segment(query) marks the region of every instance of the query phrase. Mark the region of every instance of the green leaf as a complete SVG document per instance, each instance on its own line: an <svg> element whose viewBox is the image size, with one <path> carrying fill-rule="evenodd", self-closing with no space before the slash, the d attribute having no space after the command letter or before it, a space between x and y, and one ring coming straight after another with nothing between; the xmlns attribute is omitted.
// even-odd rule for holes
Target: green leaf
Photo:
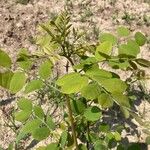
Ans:
<svg viewBox="0 0 150 150"><path fill-rule="evenodd" d="M112 43L112 45L115 45L117 42L117 38L113 35L109 33L102 33L104 34L100 35L100 41L103 42L107 41Z"/></svg>
<svg viewBox="0 0 150 150"><path fill-rule="evenodd" d="M89 84L81 90L81 95L88 100L93 100L97 98L100 94L101 92L101 88L98 84L94 83L91 83Z"/></svg>
<svg viewBox="0 0 150 150"><path fill-rule="evenodd" d="M135 36L135 40L136 42L139 46L143 46L146 42L147 40L145 36L140 32L136 32Z"/></svg>
<svg viewBox="0 0 150 150"><path fill-rule="evenodd" d="M113 74L110 72L103 69L99 69L99 67L94 67L92 66L91 68L86 71L86 75L87 75L92 78L96 76L99 76L101 78L109 78L113 77Z"/></svg>
<svg viewBox="0 0 150 150"><path fill-rule="evenodd" d="M128 110L128 109L125 108L120 106L120 108L124 115L127 120L130 116L130 114Z"/></svg>
<svg viewBox="0 0 150 150"><path fill-rule="evenodd" d="M150 144L150 136L147 136L146 138L146 142L149 146Z"/></svg>
<svg viewBox="0 0 150 150"><path fill-rule="evenodd" d="M119 55L125 55L134 57L138 56L136 55L139 54L140 50L140 48L137 43L133 40L128 40L127 44L123 44L119 46Z"/></svg>
<svg viewBox="0 0 150 150"><path fill-rule="evenodd" d="M50 129L54 130L55 129L55 125L54 121L53 121L51 116L47 116L46 118L46 122Z"/></svg>
<svg viewBox="0 0 150 150"><path fill-rule="evenodd" d="M25 93L27 94L34 91L41 89L43 86L43 82L40 80L33 80L27 84L25 88Z"/></svg>
<svg viewBox="0 0 150 150"><path fill-rule="evenodd" d="M67 142L68 134L67 130L66 132L65 130L64 132L62 132L60 140L61 148L64 148Z"/></svg>
<svg viewBox="0 0 150 150"><path fill-rule="evenodd" d="M9 89L11 80L13 75L13 72L9 71L2 73L0 73L0 86L4 88Z"/></svg>
<svg viewBox="0 0 150 150"><path fill-rule="evenodd" d="M140 145L137 143L130 145L127 150L141 150Z"/></svg>
<svg viewBox="0 0 150 150"><path fill-rule="evenodd" d="M105 132L106 133L110 130L110 126L107 124L104 123L100 125L99 128L100 132Z"/></svg>
<svg viewBox="0 0 150 150"><path fill-rule="evenodd" d="M124 146L122 145L118 145L117 148L117 150L125 150Z"/></svg>
<svg viewBox="0 0 150 150"><path fill-rule="evenodd" d="M94 150L107 150L107 147L102 143L103 142L99 140L95 142L94 146Z"/></svg>
<svg viewBox="0 0 150 150"><path fill-rule="evenodd" d="M24 72L15 72L13 76L12 77L10 84L10 91L13 93L17 93L18 92L22 89L25 84L27 78Z"/></svg>
<svg viewBox="0 0 150 150"><path fill-rule="evenodd" d="M79 114L83 113L86 107L85 103L80 99L76 100L72 100L71 103L72 110L75 114Z"/></svg>
<svg viewBox="0 0 150 150"><path fill-rule="evenodd" d="M48 59L47 61L46 61L40 66L39 71L39 76L44 79L46 79L50 77L51 73L52 64L51 63Z"/></svg>
<svg viewBox="0 0 150 150"><path fill-rule="evenodd" d="M84 117L89 121L96 121L100 119L101 115L101 111L98 107L94 106L92 107L90 107L86 109L84 113Z"/></svg>
<svg viewBox="0 0 150 150"><path fill-rule="evenodd" d="M35 115L40 118L43 119L45 114L44 113L43 109L39 106L34 106L33 110Z"/></svg>
<svg viewBox="0 0 150 150"><path fill-rule="evenodd" d="M84 76L82 76L78 73L71 73L66 75L65 75L61 78L57 80L57 85L61 86L61 89L63 93L68 94L75 93L79 92L82 88L88 84L88 78Z"/></svg>
<svg viewBox="0 0 150 150"><path fill-rule="evenodd" d="M126 68L130 67L129 61L128 60L126 61L122 61L118 59L119 60L109 60L108 64L113 68L116 69L128 69Z"/></svg>
<svg viewBox="0 0 150 150"><path fill-rule="evenodd" d="M22 122L26 121L29 117L31 115L31 111L27 111L23 110L24 111L16 112L15 115L15 120Z"/></svg>
<svg viewBox="0 0 150 150"><path fill-rule="evenodd" d="M99 78L95 76L93 79L94 79L102 86L109 92L112 93L119 92L117 93L122 93L126 91L127 87L126 83L123 81L117 78L113 78L107 79Z"/></svg>
<svg viewBox="0 0 150 150"><path fill-rule="evenodd" d="M48 145L45 150L59 150L58 143L52 143Z"/></svg>
<svg viewBox="0 0 150 150"><path fill-rule="evenodd" d="M45 146L41 146L36 149L37 150L46 150L46 147Z"/></svg>
<svg viewBox="0 0 150 150"><path fill-rule="evenodd" d="M13 150L14 146L14 144L12 143L10 143L8 149L6 150Z"/></svg>
<svg viewBox="0 0 150 150"><path fill-rule="evenodd" d="M114 132L114 137L116 141L121 141L121 137L120 133L116 132Z"/></svg>
<svg viewBox="0 0 150 150"><path fill-rule="evenodd" d="M32 111L32 101L28 99L24 98L20 98L22 99L19 99L18 103L18 107L22 110L28 111Z"/></svg>
<svg viewBox="0 0 150 150"><path fill-rule="evenodd" d="M32 134L33 138L39 141L46 139L49 135L50 133L49 129L46 127L42 127L35 129Z"/></svg>
<svg viewBox="0 0 150 150"><path fill-rule="evenodd" d="M116 93L112 93L112 97L114 98L115 102L117 102L120 106L124 106L129 108L130 107L129 100L127 96L123 95L123 93L120 93L116 91Z"/></svg>
<svg viewBox="0 0 150 150"><path fill-rule="evenodd" d="M79 144L78 146L79 150L87 150L87 147L83 144Z"/></svg>
<svg viewBox="0 0 150 150"><path fill-rule="evenodd" d="M32 60L31 62L30 57L31 57L27 49L24 48L20 50L18 55L17 62L22 69L27 70L31 69L32 64Z"/></svg>
<svg viewBox="0 0 150 150"><path fill-rule="evenodd" d="M95 54L96 59L100 61L105 60L105 56L104 58L101 54L102 52L102 54L110 56L109 55L111 54L112 48L112 43L108 41L106 41L102 43L98 46L97 46ZM100 51L101 53L99 53Z"/></svg>
<svg viewBox="0 0 150 150"><path fill-rule="evenodd" d="M113 106L113 102L112 98L107 94L103 93L99 95L98 100L98 101L101 106L101 107L106 108L112 107Z"/></svg>
<svg viewBox="0 0 150 150"><path fill-rule="evenodd" d="M129 36L130 32L128 28L122 26L117 28L118 35L122 37L123 36Z"/></svg>
<svg viewBox="0 0 150 150"><path fill-rule="evenodd" d="M26 123L21 129L19 133L16 138L16 142L18 143L23 137L29 133L31 133L41 125L43 123L39 120L37 119L33 119L35 120L32 120Z"/></svg>
<svg viewBox="0 0 150 150"><path fill-rule="evenodd" d="M32 61L28 60L24 60L20 61L17 60L18 63L21 68L25 70L29 70L30 69L32 65Z"/></svg>
<svg viewBox="0 0 150 150"><path fill-rule="evenodd" d="M5 67L9 67L7 68L11 67L11 63L12 64L10 57L6 54L8 53L6 53L0 49L0 66Z"/></svg>
<svg viewBox="0 0 150 150"><path fill-rule="evenodd" d="M135 62L144 67L150 67L150 61L147 61L149 60L139 58L139 59L134 60L137 61Z"/></svg>

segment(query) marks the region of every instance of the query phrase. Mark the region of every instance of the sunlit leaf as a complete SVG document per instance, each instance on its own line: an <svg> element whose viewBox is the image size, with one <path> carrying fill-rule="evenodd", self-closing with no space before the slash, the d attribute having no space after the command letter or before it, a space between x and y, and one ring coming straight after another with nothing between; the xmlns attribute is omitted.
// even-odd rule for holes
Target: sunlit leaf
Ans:
<svg viewBox="0 0 150 150"><path fill-rule="evenodd" d="M10 57L6 54L8 53L6 53L0 49L0 66L5 67L11 67L11 63L12 64Z"/></svg>
<svg viewBox="0 0 150 150"><path fill-rule="evenodd" d="M46 139L49 135L50 133L49 129L46 127L39 127L41 128L36 128L33 132L32 134L33 138L39 141Z"/></svg>
<svg viewBox="0 0 150 150"><path fill-rule="evenodd" d="M31 111L27 111L23 110L24 111L16 112L15 115L15 120L22 122L26 121L29 117L31 115Z"/></svg>
<svg viewBox="0 0 150 150"><path fill-rule="evenodd" d="M40 118L43 119L45 114L44 113L43 109L39 106L34 106L33 110L35 115Z"/></svg>
<svg viewBox="0 0 150 150"><path fill-rule="evenodd" d="M128 40L127 44L123 44L119 46L119 55L124 55L136 57L137 55L138 53L139 55L140 49L140 48L137 43L133 40Z"/></svg>
<svg viewBox="0 0 150 150"><path fill-rule="evenodd" d="M103 42L107 41L112 43L112 45L115 45L117 42L117 38L113 35L110 33L102 33L100 36L100 41Z"/></svg>
<svg viewBox="0 0 150 150"><path fill-rule="evenodd" d="M40 66L39 71L39 76L44 79L46 79L50 77L51 73L52 64L51 63L48 59L47 61L46 61Z"/></svg>
<svg viewBox="0 0 150 150"><path fill-rule="evenodd" d="M40 89L43 87L43 82L40 80L33 80L27 84L25 88L25 93L29 93Z"/></svg>
<svg viewBox="0 0 150 150"><path fill-rule="evenodd" d="M32 111L32 101L28 99L24 98L20 98L22 99L19 99L18 103L17 103L19 108L22 110L28 111Z"/></svg>
<svg viewBox="0 0 150 150"><path fill-rule="evenodd" d="M128 36L130 33L129 29L125 27L121 26L117 28L118 35L121 36Z"/></svg>
<svg viewBox="0 0 150 150"><path fill-rule="evenodd" d="M11 80L13 75L13 72L9 71L2 73L0 73L0 86L4 88L9 89Z"/></svg>
<svg viewBox="0 0 150 150"><path fill-rule="evenodd" d="M78 73L72 73L68 74L57 80L57 85L61 86L61 90L62 92L67 94L76 93L78 92L84 87L88 84L88 78L84 76L82 76Z"/></svg>
<svg viewBox="0 0 150 150"><path fill-rule="evenodd" d="M54 130L56 126L51 116L47 115L46 120L46 122L50 129Z"/></svg>
<svg viewBox="0 0 150 150"><path fill-rule="evenodd" d="M109 55L111 54L112 48L112 43L108 41L106 41L102 43L101 42L99 46L97 46L95 54L96 59L100 61L105 60L105 56L104 58L102 54L110 56Z"/></svg>
<svg viewBox="0 0 150 150"><path fill-rule="evenodd" d="M24 72L15 72L13 76L12 77L10 84L10 90L12 93L16 93L20 91L24 86L27 78Z"/></svg>
<svg viewBox="0 0 150 150"><path fill-rule="evenodd" d="M147 40L145 36L140 32L136 32L135 36L135 40L139 46L143 46L146 42Z"/></svg>

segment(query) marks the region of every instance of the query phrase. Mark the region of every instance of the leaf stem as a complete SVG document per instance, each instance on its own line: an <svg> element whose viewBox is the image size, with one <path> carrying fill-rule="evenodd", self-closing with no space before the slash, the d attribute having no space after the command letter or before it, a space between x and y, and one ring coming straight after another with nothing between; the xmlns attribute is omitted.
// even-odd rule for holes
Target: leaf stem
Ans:
<svg viewBox="0 0 150 150"><path fill-rule="evenodd" d="M76 133L75 129L74 120L71 107L70 100L68 95L66 95L67 107L68 107L69 117L71 125L72 133L75 144L76 150L79 150L78 145Z"/></svg>

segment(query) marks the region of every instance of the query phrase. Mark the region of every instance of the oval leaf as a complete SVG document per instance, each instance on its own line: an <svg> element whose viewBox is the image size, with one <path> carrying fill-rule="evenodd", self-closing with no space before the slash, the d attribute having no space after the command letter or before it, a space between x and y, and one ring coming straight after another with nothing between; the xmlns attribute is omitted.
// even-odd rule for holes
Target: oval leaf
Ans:
<svg viewBox="0 0 150 150"><path fill-rule="evenodd" d="M117 28L117 32L119 36L129 36L130 32L128 28L122 26Z"/></svg>
<svg viewBox="0 0 150 150"><path fill-rule="evenodd" d="M10 57L6 54L8 53L6 53L0 49L0 66L5 67L11 67L11 62L12 64Z"/></svg>
<svg viewBox="0 0 150 150"><path fill-rule="evenodd" d="M117 42L117 38L113 35L109 33L102 33L104 34L100 35L100 41L103 42L107 41L112 43L112 45L115 45Z"/></svg>
<svg viewBox="0 0 150 150"><path fill-rule="evenodd" d="M11 80L13 75L14 75L13 72L9 71L2 73L0 73L0 86L4 88L9 89Z"/></svg>
<svg viewBox="0 0 150 150"><path fill-rule="evenodd" d="M16 93L20 91L23 87L25 84L27 78L26 77L25 73L23 72L18 72L14 73L14 74L11 80L10 85L10 90L12 93Z"/></svg>
<svg viewBox="0 0 150 150"><path fill-rule="evenodd" d="M50 133L49 129L46 127L43 127L39 128L35 129L35 130L32 134L33 138L39 141L46 139L49 135Z"/></svg>
<svg viewBox="0 0 150 150"><path fill-rule="evenodd" d="M57 85L61 86L61 88L62 92L68 94L75 93L79 92L82 88L88 84L88 78L84 76L82 76L78 73L72 73L68 74L57 80Z"/></svg>
<svg viewBox="0 0 150 150"><path fill-rule="evenodd" d="M89 121L96 121L100 119L101 115L101 111L98 107L94 106L92 107L90 107L86 109L84 113L84 117Z"/></svg>
<svg viewBox="0 0 150 150"><path fill-rule="evenodd" d="M45 114L44 113L43 109L39 106L34 106L33 110L35 115L40 118L43 119Z"/></svg>
<svg viewBox="0 0 150 150"><path fill-rule="evenodd" d="M147 40L145 36L140 32L136 32L135 36L135 40L139 46L143 46L146 42Z"/></svg>
<svg viewBox="0 0 150 150"><path fill-rule="evenodd" d="M40 80L33 80L27 84L25 88L25 92L26 94L40 89L43 87L43 82Z"/></svg>
<svg viewBox="0 0 150 150"><path fill-rule="evenodd" d="M28 111L32 111L32 101L28 99L24 98L21 98L18 102L18 107L22 110Z"/></svg>
<svg viewBox="0 0 150 150"><path fill-rule="evenodd" d="M50 61L48 60L46 61L40 66L39 71L39 76L44 79L46 79L50 77L51 73L51 69L52 65Z"/></svg>

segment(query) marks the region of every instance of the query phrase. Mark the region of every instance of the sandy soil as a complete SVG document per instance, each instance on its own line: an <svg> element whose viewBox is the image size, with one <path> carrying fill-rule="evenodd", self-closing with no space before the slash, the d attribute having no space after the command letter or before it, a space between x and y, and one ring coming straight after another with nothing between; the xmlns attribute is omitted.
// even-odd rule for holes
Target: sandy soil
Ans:
<svg viewBox="0 0 150 150"><path fill-rule="evenodd" d="M146 34L149 38L150 43L150 1L134 0L69 0L71 1L63 0L32 0L26 5L16 3L16 0L0 0L0 48L8 52L14 60L18 49L23 47L27 48L31 51L37 51L37 46L32 42L34 37L38 34L37 27L40 23L47 21L61 11L63 7L67 7L72 13L72 22L74 26L82 28L84 30L86 29L88 34L92 33L93 35L92 37L88 36L86 37L90 40L97 40L97 35L103 31L110 31L115 32L116 27L119 25L124 25L128 26L131 30L135 31L135 29L141 31ZM9 128L3 127L4 123L5 117L1 110L0 111L0 145L5 149L12 140L13 142L14 134ZM141 56L150 60L150 45L147 44L141 51ZM1 90L0 99L7 98L6 92ZM146 107L147 113L150 107L147 103ZM11 105L8 105L6 109L11 110ZM150 85L147 81L147 88ZM147 119L150 116L146 115ZM143 108L141 105L141 111Z"/></svg>

